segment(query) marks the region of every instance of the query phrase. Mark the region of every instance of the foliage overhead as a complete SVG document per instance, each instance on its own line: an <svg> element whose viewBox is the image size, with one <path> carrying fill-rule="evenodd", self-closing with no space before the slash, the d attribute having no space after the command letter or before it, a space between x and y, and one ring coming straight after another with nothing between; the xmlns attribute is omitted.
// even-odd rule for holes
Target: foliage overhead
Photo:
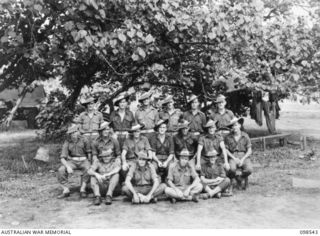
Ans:
<svg viewBox="0 0 320 236"><path fill-rule="evenodd" d="M169 86L169 90L180 88L184 96L192 92L200 95L205 99L211 99L218 91L216 86L220 80L226 80L232 84L234 88L249 88L265 90L279 90L311 97L318 96L320 76L320 27L317 21L320 17L319 4L314 0L275 1L267 0L227 0L215 1L193 0L66 0L2 0L0 6L0 74L0 90L47 79L53 77L61 77L62 84L70 90L70 95L65 101L68 108L72 110L83 86L91 86L97 82L114 87L108 91L107 97L109 101L120 93L131 87L136 87L146 82L158 86ZM302 16L293 21L291 9L298 4L310 9L310 16L315 23L311 26Z"/></svg>

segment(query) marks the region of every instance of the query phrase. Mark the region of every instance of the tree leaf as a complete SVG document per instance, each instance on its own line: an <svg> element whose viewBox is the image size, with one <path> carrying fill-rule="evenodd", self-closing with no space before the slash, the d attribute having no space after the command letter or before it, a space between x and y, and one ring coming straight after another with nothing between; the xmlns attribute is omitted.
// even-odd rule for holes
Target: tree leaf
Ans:
<svg viewBox="0 0 320 236"><path fill-rule="evenodd" d="M127 32L127 35L131 38L133 38L135 35L135 30L131 30Z"/></svg>
<svg viewBox="0 0 320 236"><path fill-rule="evenodd" d="M139 60L139 56L137 54L133 54L131 57L134 61L138 61Z"/></svg>
<svg viewBox="0 0 320 236"><path fill-rule="evenodd" d="M118 36L119 39L123 42L127 41L126 40L126 36L122 33L119 33Z"/></svg>
<svg viewBox="0 0 320 236"><path fill-rule="evenodd" d="M40 11L43 9L41 5L37 4L35 4L34 7L35 10Z"/></svg>
<svg viewBox="0 0 320 236"><path fill-rule="evenodd" d="M154 39L152 35L150 34L149 33L145 39L145 42L148 44L154 42Z"/></svg>
<svg viewBox="0 0 320 236"><path fill-rule="evenodd" d="M1 36L1 43L9 42L8 41L8 37L7 36L3 36L2 38Z"/></svg>
<svg viewBox="0 0 320 236"><path fill-rule="evenodd" d="M146 56L146 54L144 50L140 47L138 47L137 50L139 55L143 58L147 57Z"/></svg>
<svg viewBox="0 0 320 236"><path fill-rule="evenodd" d="M93 43L93 42L90 36L85 36L86 41L90 44L88 45L92 45Z"/></svg>
<svg viewBox="0 0 320 236"><path fill-rule="evenodd" d="M211 31L208 35L209 39L215 39L216 37L216 33L212 31L212 33Z"/></svg>
<svg viewBox="0 0 320 236"><path fill-rule="evenodd" d="M99 12L102 18L105 19L106 18L106 14L104 10L102 9L100 9Z"/></svg>

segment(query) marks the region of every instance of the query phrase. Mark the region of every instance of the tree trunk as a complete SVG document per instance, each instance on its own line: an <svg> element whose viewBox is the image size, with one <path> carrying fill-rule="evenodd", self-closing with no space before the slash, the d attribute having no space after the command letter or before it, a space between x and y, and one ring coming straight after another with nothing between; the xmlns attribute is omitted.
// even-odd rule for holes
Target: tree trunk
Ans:
<svg viewBox="0 0 320 236"><path fill-rule="evenodd" d="M66 106L69 107L70 110L74 110L75 106L75 104L81 92L81 91L85 84L83 83L79 83L75 88L69 97L66 101Z"/></svg>
<svg viewBox="0 0 320 236"><path fill-rule="evenodd" d="M7 130L9 129L11 123L16 112L23 100L28 90L28 86L25 86L22 91L19 95L15 105L14 106L11 110L7 117L2 123L1 125L2 129Z"/></svg>

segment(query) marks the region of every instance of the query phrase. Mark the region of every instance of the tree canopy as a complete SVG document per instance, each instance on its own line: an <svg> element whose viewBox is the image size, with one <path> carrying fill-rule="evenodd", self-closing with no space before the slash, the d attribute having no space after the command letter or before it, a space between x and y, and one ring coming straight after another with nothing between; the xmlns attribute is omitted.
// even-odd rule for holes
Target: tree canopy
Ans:
<svg viewBox="0 0 320 236"><path fill-rule="evenodd" d="M28 86L36 81L46 80L57 76L70 92L63 105L72 111L83 86L91 86L97 82L104 84L107 88L106 95L109 102L121 92L148 82L153 85L162 86L181 91L185 94L194 93L208 100L220 92L217 88L219 80L224 79L233 83L235 88L250 88L264 90L277 90L294 94L301 94L309 98L318 96L320 76L320 28L318 23L320 18L319 4L313 0L278 1L264 0L226 0L216 1L194 0L46 0L2 0L0 6L0 90L24 84ZM293 18L293 10L297 5L310 12L308 20L302 17Z"/></svg>

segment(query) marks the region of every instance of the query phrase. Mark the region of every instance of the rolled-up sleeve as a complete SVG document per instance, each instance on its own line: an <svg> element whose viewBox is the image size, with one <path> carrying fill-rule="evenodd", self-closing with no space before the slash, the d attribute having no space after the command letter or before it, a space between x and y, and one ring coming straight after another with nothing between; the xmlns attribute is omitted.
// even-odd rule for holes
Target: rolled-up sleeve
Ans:
<svg viewBox="0 0 320 236"><path fill-rule="evenodd" d="M92 152L92 148L91 144L87 138L83 138L85 150L85 153L91 153Z"/></svg>
<svg viewBox="0 0 320 236"><path fill-rule="evenodd" d="M173 138L171 137L169 137L169 154L174 154L174 145Z"/></svg>
<svg viewBox="0 0 320 236"><path fill-rule="evenodd" d="M156 173L155 166L154 168L153 164L148 164L150 165L151 177L153 181L154 182L158 180L158 177Z"/></svg>
<svg viewBox="0 0 320 236"><path fill-rule="evenodd" d="M147 138L146 137L142 137L145 138L143 140L145 147L146 150L152 150L149 142Z"/></svg>
<svg viewBox="0 0 320 236"><path fill-rule="evenodd" d="M92 155L98 155L98 144L95 140L92 144Z"/></svg>
<svg viewBox="0 0 320 236"><path fill-rule="evenodd" d="M127 178L130 178L130 180L133 176L136 168L136 164L134 164L130 166L127 176Z"/></svg>
<svg viewBox="0 0 320 236"><path fill-rule="evenodd" d="M168 173L167 180L173 181L173 176L174 166L173 165L169 167Z"/></svg>
<svg viewBox="0 0 320 236"><path fill-rule="evenodd" d="M120 156L121 154L120 146L118 140L114 139L113 138L114 149L116 150L114 150L116 157Z"/></svg>
<svg viewBox="0 0 320 236"><path fill-rule="evenodd" d="M61 158L67 159L69 155L69 151L68 148L69 142L67 141L65 141L62 147L62 149L60 157Z"/></svg>

